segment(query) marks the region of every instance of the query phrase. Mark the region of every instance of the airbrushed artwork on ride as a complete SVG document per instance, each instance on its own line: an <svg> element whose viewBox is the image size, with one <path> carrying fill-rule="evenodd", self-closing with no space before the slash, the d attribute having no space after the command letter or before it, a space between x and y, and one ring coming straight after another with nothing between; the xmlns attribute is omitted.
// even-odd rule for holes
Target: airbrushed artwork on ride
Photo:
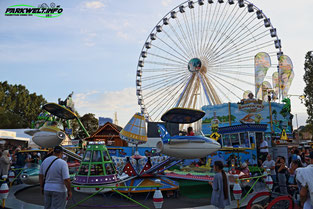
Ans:
<svg viewBox="0 0 313 209"><path fill-rule="evenodd" d="M292 70L286 85L282 92L284 98L287 97L288 92L291 86L294 76L294 71Z"/></svg>
<svg viewBox="0 0 313 209"><path fill-rule="evenodd" d="M255 94L257 98L261 99L262 93L260 90L261 90L262 84L269 68L271 67L271 61L270 57L267 53L263 52L260 52L255 55L254 64L255 62Z"/></svg>
<svg viewBox="0 0 313 209"><path fill-rule="evenodd" d="M262 100L248 99L238 103L226 103L218 105L212 106L208 105L201 108L206 113L202 120L202 130L205 135L210 135L212 132L212 121L215 117L213 112L216 112L216 117L219 121L218 127L224 127L232 125L249 124L268 124L266 132L271 132L269 103L267 102L262 103ZM287 100L286 104L281 104L274 102L271 103L272 116L273 130L276 133L280 134L284 128L287 133L291 133L292 129L291 124L292 119L290 113L290 107Z"/></svg>
<svg viewBox="0 0 313 209"><path fill-rule="evenodd" d="M188 64L188 70L191 72L196 72L200 70L201 68L201 60L197 58L194 58L190 60Z"/></svg>
<svg viewBox="0 0 313 209"><path fill-rule="evenodd" d="M294 76L293 73L293 64L290 58L286 55L282 55L279 59L279 75L280 85L280 89L282 92L283 98L285 98L286 97L292 81ZM289 87L286 86L290 85L289 86Z"/></svg>
<svg viewBox="0 0 313 209"><path fill-rule="evenodd" d="M278 98L279 92L279 83L278 76L278 72L274 72L272 75L272 86L274 93L273 91L272 99L275 100Z"/></svg>

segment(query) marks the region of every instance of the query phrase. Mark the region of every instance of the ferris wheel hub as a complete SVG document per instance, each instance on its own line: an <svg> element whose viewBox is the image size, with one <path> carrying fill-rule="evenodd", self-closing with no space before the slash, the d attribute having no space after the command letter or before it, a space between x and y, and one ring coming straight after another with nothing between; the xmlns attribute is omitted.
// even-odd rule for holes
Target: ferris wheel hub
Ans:
<svg viewBox="0 0 313 209"><path fill-rule="evenodd" d="M201 68L202 64L201 60L198 58L192 58L188 63L188 70L193 73L195 72L199 72Z"/></svg>

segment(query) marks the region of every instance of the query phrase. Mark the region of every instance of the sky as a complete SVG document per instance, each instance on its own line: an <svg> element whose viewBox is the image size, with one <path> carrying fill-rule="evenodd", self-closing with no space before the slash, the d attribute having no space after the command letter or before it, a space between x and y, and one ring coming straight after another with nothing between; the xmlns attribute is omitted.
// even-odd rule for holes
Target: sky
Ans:
<svg viewBox="0 0 313 209"><path fill-rule="evenodd" d="M26 4L36 6L44 2L31 0L0 0L0 67L0 81L7 81L11 84L23 84L32 92L43 95L49 102L57 102L58 97L64 99L73 91L76 110L82 115L86 113L93 113L97 116L113 118L116 111L119 125L124 126L135 112L141 111L137 101L135 84L138 59L143 45L151 30L164 15L182 2L178 0L125 0L121 1L107 0L97 0L53 1L56 5L60 5L64 10L62 16L55 18L19 17L4 16L7 7L17 4ZM283 52L293 60L295 76L289 95L302 95L305 85L303 80L304 68L304 59L306 52L312 50L313 43L311 22L313 18L313 1L303 0L294 1L288 0L253 0L252 2L268 16L274 26L281 41ZM294 126L297 127L296 118L298 118L298 126L303 125L307 117L306 109L297 96L292 96L292 113L297 115L294 120Z"/></svg>

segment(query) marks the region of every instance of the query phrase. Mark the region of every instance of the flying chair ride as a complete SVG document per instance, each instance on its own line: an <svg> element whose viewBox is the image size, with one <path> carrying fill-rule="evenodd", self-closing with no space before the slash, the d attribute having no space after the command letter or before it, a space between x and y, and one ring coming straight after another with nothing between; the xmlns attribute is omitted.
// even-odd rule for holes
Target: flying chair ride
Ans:
<svg viewBox="0 0 313 209"><path fill-rule="evenodd" d="M162 140L157 143L157 150L162 153L172 157L175 157L181 159L192 159L205 157L209 154L213 153L221 148L221 146L218 142L203 135L193 136L170 136L164 125L158 124L159 133ZM203 111L194 109L186 108L173 108L164 113L160 120L171 123L190 124L195 122L201 119L205 114Z"/></svg>

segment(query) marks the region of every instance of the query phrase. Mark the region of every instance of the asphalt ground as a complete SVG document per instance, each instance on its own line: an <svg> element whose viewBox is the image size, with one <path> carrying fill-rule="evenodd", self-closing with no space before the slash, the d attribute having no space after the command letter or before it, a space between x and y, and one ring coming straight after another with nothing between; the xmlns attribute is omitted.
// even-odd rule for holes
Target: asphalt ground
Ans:
<svg viewBox="0 0 313 209"><path fill-rule="evenodd" d="M124 197L121 197L119 194L110 192L111 193L99 194L93 197L80 205L75 207L75 209L98 208L106 208L110 209L117 208L133 209L138 208L142 208L141 206L137 205ZM210 203L209 198L202 198L192 199L175 192L168 197L166 192L163 192L164 201L162 209L188 208L209 205ZM44 198L41 194L39 186L33 186L35 187L30 187L16 193L16 198L28 203L40 205L44 205ZM133 199L150 208L154 208L152 199L153 195L153 192L149 193L137 194L130 195ZM67 208L88 196L87 194L80 193L73 191L73 198L68 201Z"/></svg>

